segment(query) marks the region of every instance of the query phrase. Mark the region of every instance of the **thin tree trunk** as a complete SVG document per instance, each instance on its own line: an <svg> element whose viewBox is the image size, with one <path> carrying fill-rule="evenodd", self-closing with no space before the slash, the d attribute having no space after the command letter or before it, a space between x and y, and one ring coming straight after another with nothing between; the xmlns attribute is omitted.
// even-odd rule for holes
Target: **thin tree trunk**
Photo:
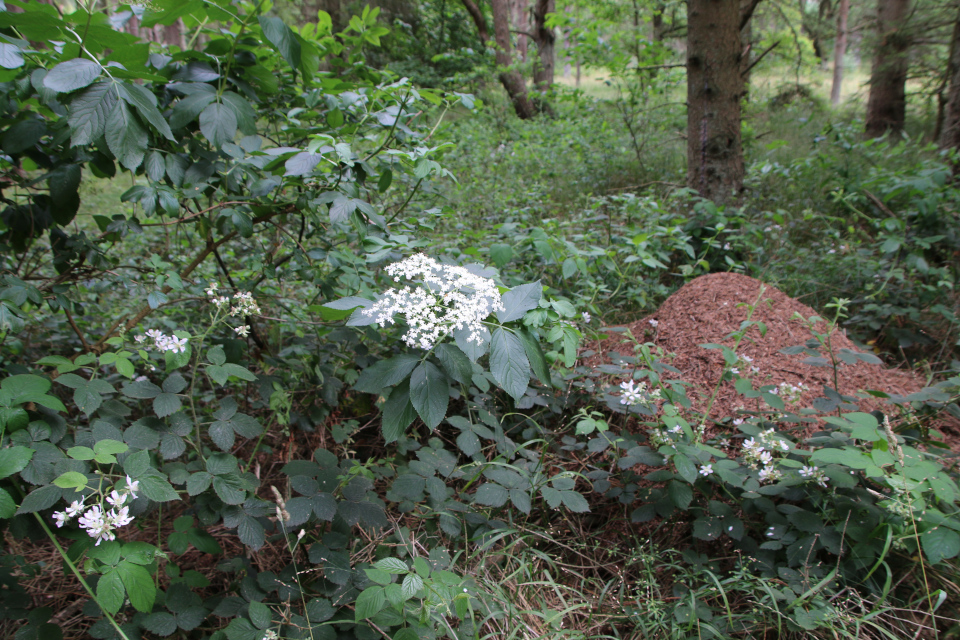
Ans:
<svg viewBox="0 0 960 640"><path fill-rule="evenodd" d="M499 77L513 105L518 116L523 119L533 118L535 112L534 106L527 93L527 88L523 77L513 65L509 18L509 0L491 0L494 28L494 36L496 43L496 60L499 71Z"/></svg>
<svg viewBox="0 0 960 640"><path fill-rule="evenodd" d="M834 51L834 61L833 76L831 92L831 103L835 106L839 105L840 101L843 78L843 65L847 42L847 20L849 12L849 0L840 0L837 12L837 30Z"/></svg>
<svg viewBox="0 0 960 640"><path fill-rule="evenodd" d="M555 37L554 30L546 26L547 15L555 12L555 0L536 0L534 7L534 32L538 53L538 60L534 70L533 78L536 89L541 92L547 92L554 82L555 68Z"/></svg>
<svg viewBox="0 0 960 640"><path fill-rule="evenodd" d="M752 59L752 21L748 21L746 25L742 28L740 33L742 50L740 61L740 73L743 84L743 92L744 100L749 101L749 95L751 79Z"/></svg>
<svg viewBox="0 0 960 640"><path fill-rule="evenodd" d="M866 127L866 136L873 138L889 133L898 135L904 128L906 102L905 87L908 68L907 52L909 47L909 40L904 25L909 13L909 0L878 0L878 32L879 40L874 57L871 72L871 83L867 108Z"/></svg>
<svg viewBox="0 0 960 640"><path fill-rule="evenodd" d="M938 142L942 149L954 149L960 152L960 14L958 14L957 20L954 25L947 70L948 78L948 85L946 103ZM954 175L960 174L960 165L954 163L953 168Z"/></svg>
<svg viewBox="0 0 960 640"><path fill-rule="evenodd" d="M656 2L654 6L652 18L652 39L656 42L662 42L663 40L664 23L663 18L663 13L665 8L663 2Z"/></svg>
<svg viewBox="0 0 960 640"><path fill-rule="evenodd" d="M744 166L741 138L741 100L743 89L740 61L741 54L741 9L739 0L687 0L687 94L688 112L687 133L688 185L706 198L721 203L733 198L742 190ZM742 21L746 25L748 17Z"/></svg>
<svg viewBox="0 0 960 640"><path fill-rule="evenodd" d="M521 62L527 62L529 38L526 34L530 32L528 4L528 0L511 0L513 12L513 21L517 34L517 51Z"/></svg>
<svg viewBox="0 0 960 640"><path fill-rule="evenodd" d="M477 29L479 37L483 46L490 40L489 32L487 26L486 20L481 9L471 0L461 0L461 1L474 23Z"/></svg>

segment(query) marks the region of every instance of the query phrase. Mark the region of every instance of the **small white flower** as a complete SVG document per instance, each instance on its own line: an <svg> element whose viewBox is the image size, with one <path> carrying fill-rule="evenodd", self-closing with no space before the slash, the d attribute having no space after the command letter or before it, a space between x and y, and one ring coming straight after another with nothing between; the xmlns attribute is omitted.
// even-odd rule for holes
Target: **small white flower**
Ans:
<svg viewBox="0 0 960 640"><path fill-rule="evenodd" d="M650 319L652 320L649 320L649 324L655 328L657 328L659 323L658 322L658 321L654 319Z"/></svg>
<svg viewBox="0 0 960 640"><path fill-rule="evenodd" d="M56 522L57 527L60 528L70 519L67 514L63 512L54 512L53 517Z"/></svg>
<svg viewBox="0 0 960 640"><path fill-rule="evenodd" d="M741 418L735 418L731 423L735 426L739 426L743 424L745 419Z"/></svg>
<svg viewBox="0 0 960 640"><path fill-rule="evenodd" d="M585 324L589 324L592 320L592 316L587 312L582 312L582 320Z"/></svg>
<svg viewBox="0 0 960 640"><path fill-rule="evenodd" d="M108 503L115 507L121 507L124 503L126 501L127 495L126 493L122 494L114 489L106 499Z"/></svg>
<svg viewBox="0 0 960 640"><path fill-rule="evenodd" d="M127 490L133 499L137 498L136 493L139 489L139 481L132 480L128 474L125 479Z"/></svg>
<svg viewBox="0 0 960 640"><path fill-rule="evenodd" d="M723 246L723 250L728 251L732 250L731 249L731 247L730 243L725 243Z"/></svg>
<svg viewBox="0 0 960 640"><path fill-rule="evenodd" d="M703 476L708 476L713 473L712 464L708 464L700 467L699 474Z"/></svg>
<svg viewBox="0 0 960 640"><path fill-rule="evenodd" d="M768 451L764 451L763 453L759 455L759 460L762 464L767 465L771 464L773 460L772 453Z"/></svg>
<svg viewBox="0 0 960 640"><path fill-rule="evenodd" d="M139 376L137 376L134 380L134 382L141 382L146 381L148 380L147 376L143 375Z"/></svg>
<svg viewBox="0 0 960 640"><path fill-rule="evenodd" d="M246 337L249 334L250 328L248 325L242 325L234 329L235 333L242 337Z"/></svg>
<svg viewBox="0 0 960 640"><path fill-rule="evenodd" d="M620 387L622 391L620 403L624 405L633 406L644 402L643 393L647 384L643 381L636 386L633 380L621 382Z"/></svg>
<svg viewBox="0 0 960 640"><path fill-rule="evenodd" d="M77 516L83 511L84 505L82 500L78 501L73 501L69 507L65 511L67 517L72 518Z"/></svg>

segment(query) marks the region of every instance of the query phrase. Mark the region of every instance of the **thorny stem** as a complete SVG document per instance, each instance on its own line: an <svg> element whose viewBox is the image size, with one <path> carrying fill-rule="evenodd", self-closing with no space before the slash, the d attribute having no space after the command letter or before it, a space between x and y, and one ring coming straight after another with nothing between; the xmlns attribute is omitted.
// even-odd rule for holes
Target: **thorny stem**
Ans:
<svg viewBox="0 0 960 640"><path fill-rule="evenodd" d="M100 604L95 593L91 588L68 555L61 546L55 536L49 528L39 513L34 512L34 515L49 538L53 543L59 553L72 572L89 595L100 607L107 619L123 640L130 640L115 620L113 616Z"/></svg>

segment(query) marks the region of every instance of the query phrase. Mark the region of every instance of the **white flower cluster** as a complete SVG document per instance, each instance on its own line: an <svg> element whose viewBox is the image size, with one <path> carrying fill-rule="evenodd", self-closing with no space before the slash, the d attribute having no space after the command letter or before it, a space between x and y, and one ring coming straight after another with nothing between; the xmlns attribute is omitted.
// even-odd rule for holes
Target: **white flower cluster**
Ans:
<svg viewBox="0 0 960 640"><path fill-rule="evenodd" d="M792 404L798 401L804 392L808 391L808 387L802 383L795 385L787 382L783 382L771 392L780 396L786 404Z"/></svg>
<svg viewBox="0 0 960 640"><path fill-rule="evenodd" d="M759 373L759 367L752 365L753 361L753 358L742 354L738 354L738 359L734 366L730 370L733 374L742 375L741 370L745 372L748 370L754 374Z"/></svg>
<svg viewBox="0 0 960 640"><path fill-rule="evenodd" d="M648 404L653 401L661 399L661 394L659 388L648 392L646 382L643 381L638 384L632 380L621 382L620 387L622 391L621 395L620 404L631 406L642 404Z"/></svg>
<svg viewBox="0 0 960 640"><path fill-rule="evenodd" d="M229 315L241 317L252 315L259 315L261 310L250 292L238 292L233 295L232 300L234 306L230 308L231 300L229 296L219 294L217 283L211 282L206 292L213 304L219 309L225 309L229 308ZM242 333L237 329L234 330L241 335L246 335L246 333Z"/></svg>
<svg viewBox="0 0 960 640"><path fill-rule="evenodd" d="M588 324L591 322L592 318L591 314L588 312L582 312L581 316L582 318L583 323Z"/></svg>
<svg viewBox="0 0 960 640"><path fill-rule="evenodd" d="M824 472L815 466L803 466L799 472L800 476L806 479L814 481L823 488L827 488L827 478Z"/></svg>
<svg viewBox="0 0 960 640"><path fill-rule="evenodd" d="M701 475L705 477L711 475L713 472L712 464L707 464L701 466L698 472Z"/></svg>
<svg viewBox="0 0 960 640"><path fill-rule="evenodd" d="M83 499L74 502L62 512L54 512L53 517L58 528L62 527L73 518L84 512L78 519L78 523L81 528L86 530L89 536L95 538L97 547L103 541L111 541L116 539L115 529L125 526L133 521L133 516L129 515L129 507L123 505L129 500L136 499L136 493L139 488L139 482L133 480L127 475L125 489L118 491L115 487L105 499L111 508L107 511L102 504L97 504L86 507Z"/></svg>
<svg viewBox="0 0 960 640"><path fill-rule="evenodd" d="M777 436L774 429L769 429L762 432L757 440L750 438L744 441L742 448L744 459L751 468L760 469L759 477L762 482L772 482L782 478L782 473L775 467L775 454L789 452L790 446L787 441L782 439Z"/></svg>
<svg viewBox="0 0 960 640"><path fill-rule="evenodd" d="M454 329L470 331L469 342L482 343L483 320L493 312L504 310L499 291L493 280L473 274L463 267L442 264L420 253L388 266L385 271L398 283L403 279L414 280L419 286L388 290L374 305L362 312L373 319L381 327L394 323L393 316L398 313L405 316L409 329L402 338L409 346L430 349L445 335Z"/></svg>
<svg viewBox="0 0 960 640"><path fill-rule="evenodd" d="M140 335L135 338L137 343L142 345L148 337L152 339L155 347L161 352L169 351L175 353L180 353L185 352L188 338L178 338L172 335L168 336L155 329L147 330L145 335Z"/></svg>

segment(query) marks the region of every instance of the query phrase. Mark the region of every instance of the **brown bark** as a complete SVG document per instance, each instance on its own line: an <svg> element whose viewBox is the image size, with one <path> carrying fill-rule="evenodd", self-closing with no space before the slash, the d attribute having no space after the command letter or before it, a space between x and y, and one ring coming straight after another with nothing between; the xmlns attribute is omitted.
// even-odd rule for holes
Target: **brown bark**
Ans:
<svg viewBox="0 0 960 640"><path fill-rule="evenodd" d="M527 62L527 58L529 39L527 35L530 32L528 4L528 0L510 0L513 17L514 28L517 33L516 43L516 49L521 62Z"/></svg>
<svg viewBox="0 0 960 640"><path fill-rule="evenodd" d="M846 50L847 36L847 20L849 12L849 0L839 0L837 12L837 30L834 51L834 64L832 85L831 92L831 103L836 107L840 102L841 92L843 77L843 61Z"/></svg>
<svg viewBox="0 0 960 640"><path fill-rule="evenodd" d="M533 118L535 112L533 104L528 95L525 80L518 70L512 66L513 61L509 19L509 0L491 0L494 28L494 36L496 43L496 60L499 71L499 77L511 101L518 116L523 119Z"/></svg>
<svg viewBox="0 0 960 640"><path fill-rule="evenodd" d="M687 91L688 113L687 131L688 185L706 198L721 203L733 198L742 190L744 166L741 138L741 99L744 87L741 75L741 26L745 26L757 3L747 3L747 19L743 19L739 0L688 0L687 67Z"/></svg>
<svg viewBox="0 0 960 640"><path fill-rule="evenodd" d="M950 57L948 61L948 88L942 123L938 141L941 148L946 149L954 149L960 152L960 15L958 15L953 31L950 50ZM955 175L960 172L960 166L954 163L953 170Z"/></svg>
<svg viewBox="0 0 960 640"><path fill-rule="evenodd" d="M490 39L487 23L482 11L473 0L461 0L462 3L476 26L481 41L484 46Z"/></svg>
<svg viewBox="0 0 960 640"><path fill-rule="evenodd" d="M546 26L547 15L555 12L555 0L536 0L534 7L534 34L538 53L538 60L534 70L533 80L537 90L543 92L548 91L554 82L555 68L555 35L553 29Z"/></svg>
<svg viewBox="0 0 960 640"><path fill-rule="evenodd" d="M879 39L873 60L865 128L867 136L873 138L881 136L887 133L899 134L904 128L906 102L905 89L908 67L907 53L909 46L909 38L904 24L909 14L909 0L878 0L878 19L877 23Z"/></svg>
<svg viewBox="0 0 960 640"><path fill-rule="evenodd" d="M665 9L663 2L657 2L654 7L652 19L652 39L656 42L662 42L664 39L664 28L663 13Z"/></svg>

